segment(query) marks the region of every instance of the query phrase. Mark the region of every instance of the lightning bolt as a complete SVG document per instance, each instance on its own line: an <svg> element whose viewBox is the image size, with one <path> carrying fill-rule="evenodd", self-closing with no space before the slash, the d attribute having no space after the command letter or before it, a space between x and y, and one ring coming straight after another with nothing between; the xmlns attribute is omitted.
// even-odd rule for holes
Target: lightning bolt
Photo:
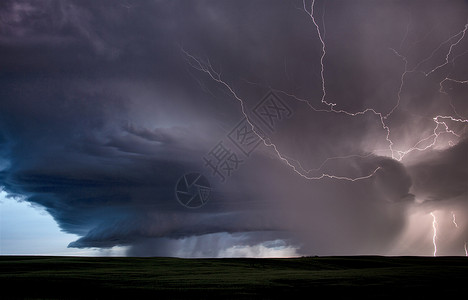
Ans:
<svg viewBox="0 0 468 300"><path fill-rule="evenodd" d="M340 176L326 173L316 176L309 176L308 173L301 172L288 158L279 151L277 146L272 142L269 141L260 134L250 120L245 108L244 102L231 86L228 83L221 79L220 73L216 72L209 61L202 61L182 48L181 50L185 55L189 64L194 68L205 73L214 81L224 86L239 103L241 108L241 113L245 118L252 130L263 143L267 147L272 148L278 158L291 168L295 173L308 180L317 180L325 178L350 181L356 181L366 179L372 177L382 167L377 167L374 171L366 175L358 177L354 177Z"/></svg>
<svg viewBox="0 0 468 300"><path fill-rule="evenodd" d="M329 106L329 112L342 113L351 116L356 116L363 115L367 113L372 113L379 117L381 126L386 132L385 138L388 144L388 148L393 159L400 161L409 153L415 151L423 151L433 147L437 142L438 137L442 133L448 133L461 137L452 130L450 130L446 123L439 121L439 119L448 118L456 122L468 123L468 119L456 118L449 116L442 116L440 115L433 117L435 126L431 135L421 139L412 146L406 150L395 151L393 148L394 144L390 137L391 133L389 126L386 124L386 120L390 117L399 106L401 101L401 95L405 82L405 77L410 73L417 72L416 70L419 66L433 57L436 52L446 44L455 39L457 40L451 44L446 55L446 62L437 66L429 72L425 73L421 71L426 77L449 63L449 58L452 54L452 50L458 45L465 36L468 27L468 23L465 24L464 29L452 36L441 44L433 51L429 57L421 61L412 69L408 69L408 62L407 58L399 53L394 49L390 49L399 57L404 61L404 70L400 77L400 83L397 95L397 99L396 103L390 111L385 115L372 108L366 108L365 110L354 113L335 109L336 103L326 101L325 68L324 62L326 54L326 45L319 26L314 16L315 0L311 0L310 8L307 8L306 1L303 0L303 8L312 21L317 33L321 46L322 53L320 59L321 70L320 72L322 83L322 95L321 102ZM294 96L290 94L285 93L295 99L306 103L315 111L325 111L311 106L309 101ZM409 24L408 24L402 44L409 32ZM468 52L467 51L453 58L452 63L459 57ZM451 101L450 104L458 117L460 116L456 111L454 106ZM427 141L431 141L428 145L421 147L420 145ZM441 126L445 127L445 131L437 132ZM440 84L442 91L442 85L444 81L452 79L446 78ZM457 81L459 83L467 83L468 81ZM323 18L321 23L325 24Z"/></svg>
<svg viewBox="0 0 468 300"><path fill-rule="evenodd" d="M333 107L337 104L333 103L330 103L325 100L326 96L325 80L324 71L325 73L324 61L326 54L326 45L323 38L321 33L320 28L314 16L315 2L315 0L312 0L310 7L310 12L307 8L306 2L307 1L303 0L303 5L304 11L308 14L312 21L316 29L321 45L321 49L322 53L320 59L321 71L320 71L322 86L322 93L321 102L326 105L329 106L333 111Z"/></svg>
<svg viewBox="0 0 468 300"><path fill-rule="evenodd" d="M468 80L458 80L451 78L447 77L441 81L439 85L440 85L439 93L449 96L449 95L445 90L443 86L443 84L447 81L456 83L461 84L468 84ZM457 117L462 118L460 114L457 111L457 110L452 101L450 97L449 99L449 103L452 108L452 109Z"/></svg>
<svg viewBox="0 0 468 300"><path fill-rule="evenodd" d="M451 60L449 59L452 54L453 49L460 43L465 36L468 29L468 23L466 23L461 31L450 37L439 45L428 57L422 60L412 69L407 69L408 61L406 57L398 53L395 49L390 49L404 61L404 71L400 79L400 87L398 92L397 103L391 111L384 117L387 118L396 110L400 103L401 97L400 97L404 83L404 77L409 73L419 72L423 74L427 77L431 74L450 63L454 64L456 59L468 53L468 51L466 51L461 54L456 56ZM450 105L457 117L438 115L432 118L435 125L433 130L433 134L418 141L415 145L404 151L397 151L399 162L407 154L416 150L423 151L433 147L437 142L438 137L443 133L448 133L460 137L460 135L451 130L447 124L439 119L449 119L452 121L462 123L468 123L468 119L462 118L451 101L450 99ZM451 43L445 57L445 61L428 72L418 71L418 68L423 64L429 61L442 47L455 39L455 41ZM449 81L455 82L460 84L464 84L468 83L468 80L457 80L447 77L439 83L440 87L439 92L448 95L448 93L444 91L443 84L444 82ZM421 148L419 145L429 140L433 141L426 146ZM446 130L437 132L441 125ZM450 141L448 145L454 145Z"/></svg>
<svg viewBox="0 0 468 300"><path fill-rule="evenodd" d="M456 217L454 212L453 211L451 212L452 216L452 221L455 227L458 228L458 224L456 222Z"/></svg>
<svg viewBox="0 0 468 300"><path fill-rule="evenodd" d="M456 221L456 217L454 212L453 211L451 212L452 216L452 222L456 228L460 228L459 227ZM468 256L467 242L465 240L464 245L465 256Z"/></svg>
<svg viewBox="0 0 468 300"><path fill-rule="evenodd" d="M437 236L437 223L435 215L434 215L432 211L430 214L432 216L433 220L432 224L433 230L433 235L432 239L434 248L433 256L435 257L437 253L437 242L436 244Z"/></svg>
<svg viewBox="0 0 468 300"><path fill-rule="evenodd" d="M285 91L269 88L304 103L316 112L327 113L344 114L353 117L357 117L372 114L377 117L379 125L385 132L385 137L388 149L375 149L373 153L382 151L389 152L392 158L401 162L405 156L414 151L423 151L432 148L436 145L441 134L450 134L459 138L461 135L450 128L446 121L449 120L456 123L463 123L468 124L468 119L461 117L450 100L450 104L456 116L446 115L437 115L432 117L434 126L431 134L422 138L405 150L395 150L390 127L387 123L388 118L397 110L401 102L401 97L405 84L405 79L408 74L418 72L423 74L427 77L450 63L454 64L456 59L468 52L468 51L453 57L453 51L465 37L468 29L468 21L464 28L441 43L432 52L429 56L418 62L412 69L408 68L409 63L407 57L401 54L396 49L389 49L402 60L404 64L403 71L400 76L400 82L394 106L386 113L379 112L373 108L367 108L353 113L342 109L336 109L337 104L327 100L326 79L325 72L326 44L324 38L325 23L323 11L322 18L323 33L315 16L315 7L316 1L312 0L309 5L303 0L301 8L311 20L321 46L320 64L321 92L321 102L326 108L315 107L308 99L303 99ZM187 61L192 67L208 75L212 80L225 87L232 96L239 102L243 116L245 117L252 130L264 144L275 152L276 156L296 173L305 179L314 180L326 178L353 181L369 178L376 174L380 167L367 175L355 178L324 173L316 176L309 175L320 171L330 160L345 159L356 157L366 158L368 156L355 154L328 158L317 167L307 170L301 165L299 161L288 157L280 152L277 146L272 142L262 137L255 129L246 112L244 102L231 86L221 78L221 74L215 71L209 61L202 61L182 48ZM438 51L448 44L450 45L445 55L445 60L427 72L419 70L422 65L430 61ZM468 80L457 80L447 77L439 83L440 87L439 92L448 95L443 86L445 82L449 81L461 84L467 84ZM408 24L402 44L407 38L410 24ZM448 141L449 146L453 146L454 142ZM423 39L427 37L433 30L430 30Z"/></svg>
<svg viewBox="0 0 468 300"><path fill-rule="evenodd" d="M468 29L468 23L464 25L464 29L448 39L448 40L439 46L439 48L434 51L432 55L445 43L446 43L459 36L459 37L454 43L450 44L449 50L448 51L446 55L445 62L437 66L430 71L424 74L428 76L434 72L450 63L449 58L452 53L453 48L459 44L465 36L466 32Z"/></svg>

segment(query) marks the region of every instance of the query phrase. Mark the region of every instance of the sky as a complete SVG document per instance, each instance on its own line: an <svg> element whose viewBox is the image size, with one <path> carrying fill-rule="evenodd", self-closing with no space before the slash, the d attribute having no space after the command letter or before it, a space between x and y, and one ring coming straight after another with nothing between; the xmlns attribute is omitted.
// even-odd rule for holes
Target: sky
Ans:
<svg viewBox="0 0 468 300"><path fill-rule="evenodd" d="M230 257L283 257L315 255L467 255L468 223L468 1L448 1L331 1L261 0L139 1L5 0L0 5L0 254L125 256Z"/></svg>

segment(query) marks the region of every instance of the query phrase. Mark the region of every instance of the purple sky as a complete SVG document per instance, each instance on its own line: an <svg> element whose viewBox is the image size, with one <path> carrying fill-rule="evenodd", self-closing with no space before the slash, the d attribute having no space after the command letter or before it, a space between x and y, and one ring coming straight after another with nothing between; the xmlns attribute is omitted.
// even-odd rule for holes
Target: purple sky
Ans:
<svg viewBox="0 0 468 300"><path fill-rule="evenodd" d="M468 1L459 1L211 1L7 1L0 3L0 186L6 194L45 210L63 232L77 237L67 246L78 250L119 248L134 256L160 255L193 257L248 256L339 255L366 254L403 255L465 255L468 236ZM191 186L186 194L209 195L198 208L186 208L178 181L186 174L201 174L208 183ZM31 235L24 221L22 239L52 241L54 237ZM22 217L17 211L17 217L2 220L4 227Z"/></svg>

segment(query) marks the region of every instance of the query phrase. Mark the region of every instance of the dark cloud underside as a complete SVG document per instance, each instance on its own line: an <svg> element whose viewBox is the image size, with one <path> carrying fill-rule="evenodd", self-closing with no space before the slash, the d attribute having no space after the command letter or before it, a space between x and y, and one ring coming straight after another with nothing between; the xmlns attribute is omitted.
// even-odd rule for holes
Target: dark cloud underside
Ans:
<svg viewBox="0 0 468 300"><path fill-rule="evenodd" d="M2 1L0 9L0 186L8 193L44 207L63 231L79 235L70 248L129 246L128 255L218 256L239 246L254 247L260 245L272 251L293 247L297 254L382 254L406 252L392 247L412 229L410 220L414 211L455 211L459 219L468 219L467 92L468 37L462 37L468 15L467 1L316 1L314 14L326 47L324 70L326 100L337 104L335 109L354 113L370 108L385 115L399 105L385 121L391 131L388 135L377 114L354 115L323 112L321 70L322 46L314 23L299 1L25 1ZM272 88L292 112L268 136L297 169L321 169L307 174L318 176L324 173L350 178L365 177L378 168L374 176L356 182L334 179L309 180L300 176L270 148L261 144L223 184L204 163L203 157L243 119L240 103L227 88L196 68L190 55L210 65L243 101L249 117L263 96ZM176 200L175 185L186 172L203 172L212 186L210 201L199 209L187 209ZM388 137L396 154L415 146L422 149L434 141L435 146L410 152L400 162L390 156ZM453 240L468 239L468 223L463 221ZM436 128L433 117L453 116L456 121L447 118ZM445 248L446 254L457 254L459 245Z"/></svg>

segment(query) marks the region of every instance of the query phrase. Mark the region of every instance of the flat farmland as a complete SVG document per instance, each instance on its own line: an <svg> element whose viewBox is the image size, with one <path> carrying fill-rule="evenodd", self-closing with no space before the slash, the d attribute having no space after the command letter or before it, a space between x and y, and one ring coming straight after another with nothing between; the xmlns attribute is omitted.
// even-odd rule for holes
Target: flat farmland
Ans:
<svg viewBox="0 0 468 300"><path fill-rule="evenodd" d="M397 297L403 299L442 296L446 299L450 296L465 295L468 291L468 257L392 257L368 256L279 258L275 259L240 258L204 259L109 257L57 257L35 256L0 256L1 299L104 299L109 298L210 299L276 299L288 297L298 298L304 294L313 299L324 299L333 296L350 299L393 299Z"/></svg>

